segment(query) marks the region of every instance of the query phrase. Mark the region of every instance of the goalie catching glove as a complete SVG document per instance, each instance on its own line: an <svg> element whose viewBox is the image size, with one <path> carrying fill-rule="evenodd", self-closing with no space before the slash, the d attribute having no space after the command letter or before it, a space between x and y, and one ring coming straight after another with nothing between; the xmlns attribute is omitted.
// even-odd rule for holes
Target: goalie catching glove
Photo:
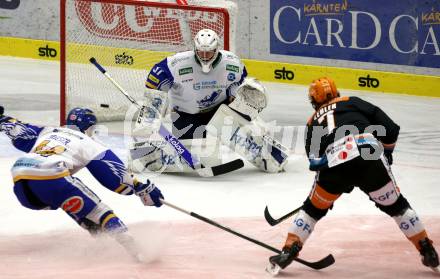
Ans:
<svg viewBox="0 0 440 279"><path fill-rule="evenodd" d="M155 185L154 183L147 179L146 183L142 183L137 181L134 181L134 189L136 196L138 196L141 200L145 206L154 206L158 207L162 206L160 199L164 199L164 197L161 192Z"/></svg>
<svg viewBox="0 0 440 279"><path fill-rule="evenodd" d="M255 78L246 78L242 84L238 87L235 94L235 99L228 106L236 111L247 116L252 120L256 118L261 111L267 106L267 95L265 87Z"/></svg>

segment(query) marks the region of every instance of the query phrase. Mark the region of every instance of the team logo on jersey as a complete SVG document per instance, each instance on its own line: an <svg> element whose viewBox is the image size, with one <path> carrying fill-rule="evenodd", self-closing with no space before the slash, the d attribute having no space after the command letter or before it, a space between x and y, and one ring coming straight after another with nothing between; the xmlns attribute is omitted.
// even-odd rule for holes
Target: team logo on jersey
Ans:
<svg viewBox="0 0 440 279"><path fill-rule="evenodd" d="M189 67L185 68L179 69L179 75L181 76L187 74L193 73L193 69L192 67Z"/></svg>
<svg viewBox="0 0 440 279"><path fill-rule="evenodd" d="M235 74L231 73L229 73L227 77L228 81L232 81L235 80Z"/></svg>
<svg viewBox="0 0 440 279"><path fill-rule="evenodd" d="M211 95L207 96L203 99L196 102L199 104L199 108L206 108L212 105L217 99L222 91L223 90L216 90L218 91L214 91Z"/></svg>
<svg viewBox="0 0 440 279"><path fill-rule="evenodd" d="M234 72L239 73L239 67L234 65L227 64L226 66L226 70Z"/></svg>
<svg viewBox="0 0 440 279"><path fill-rule="evenodd" d="M62 203L61 208L65 211L69 213L75 214L80 212L84 206L84 202L81 196L74 196L72 197L71 197Z"/></svg>

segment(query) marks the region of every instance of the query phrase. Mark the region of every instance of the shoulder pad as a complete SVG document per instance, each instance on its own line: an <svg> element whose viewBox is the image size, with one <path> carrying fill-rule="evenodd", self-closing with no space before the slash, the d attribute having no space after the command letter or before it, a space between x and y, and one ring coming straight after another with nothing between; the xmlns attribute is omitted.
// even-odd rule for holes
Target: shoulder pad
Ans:
<svg viewBox="0 0 440 279"><path fill-rule="evenodd" d="M240 63L240 59L237 55L232 52L224 50L220 50L220 51L222 54L223 59L226 60L232 61L236 61Z"/></svg>
<svg viewBox="0 0 440 279"><path fill-rule="evenodd" d="M183 63L187 63L191 61L191 60L194 56L194 51L185 51L187 52L183 52L177 53L174 55L168 58L168 65L172 68L176 67L178 65Z"/></svg>

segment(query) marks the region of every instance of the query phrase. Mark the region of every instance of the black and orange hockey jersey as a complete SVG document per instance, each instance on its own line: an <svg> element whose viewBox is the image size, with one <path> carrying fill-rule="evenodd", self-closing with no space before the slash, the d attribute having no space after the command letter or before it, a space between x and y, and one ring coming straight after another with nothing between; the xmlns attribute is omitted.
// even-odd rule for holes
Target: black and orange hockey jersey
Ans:
<svg viewBox="0 0 440 279"><path fill-rule="evenodd" d="M386 114L378 107L357 97L338 97L323 105L312 115L307 124L305 143L306 152L309 159L322 157L327 147L336 141L350 134L355 135L369 133L386 146L395 144L399 134L400 127Z"/></svg>

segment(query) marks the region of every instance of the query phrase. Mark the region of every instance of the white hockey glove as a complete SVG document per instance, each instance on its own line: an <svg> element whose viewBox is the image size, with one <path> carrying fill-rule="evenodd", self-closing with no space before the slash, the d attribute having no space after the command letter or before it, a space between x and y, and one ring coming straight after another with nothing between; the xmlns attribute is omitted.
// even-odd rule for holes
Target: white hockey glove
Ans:
<svg viewBox="0 0 440 279"><path fill-rule="evenodd" d="M146 183L142 183L137 181L134 182L134 188L136 196L138 196L141 200L145 206L154 206L158 207L162 206L160 199L164 199L164 197L161 192L160 189L155 186L151 181L147 179Z"/></svg>
<svg viewBox="0 0 440 279"><path fill-rule="evenodd" d="M242 84L238 87L236 92L234 101L228 106L237 111L250 117L251 120L255 119L258 115L267 105L267 96L266 89L257 79L253 78L246 78Z"/></svg>

